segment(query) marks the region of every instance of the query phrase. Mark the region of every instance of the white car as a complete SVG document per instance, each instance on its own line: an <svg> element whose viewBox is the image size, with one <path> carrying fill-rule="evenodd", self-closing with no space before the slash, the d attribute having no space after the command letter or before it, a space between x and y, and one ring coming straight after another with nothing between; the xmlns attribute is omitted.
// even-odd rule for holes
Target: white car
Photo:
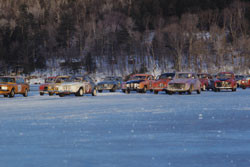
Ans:
<svg viewBox="0 0 250 167"><path fill-rule="evenodd" d="M56 91L58 96L63 97L66 95L74 94L76 96L82 96L85 94L92 94L92 96L96 96L97 93L96 86L92 79L88 76L80 76L76 77L71 77L71 78L60 85L56 86Z"/></svg>
<svg viewBox="0 0 250 167"><path fill-rule="evenodd" d="M168 94L172 94L176 92L180 92L178 93L181 94L186 92L191 95L192 91L196 91L199 95L201 91L201 81L200 83L199 79L195 73L191 73L185 72L187 73L181 72L178 73L177 72L173 80L168 83L167 90Z"/></svg>

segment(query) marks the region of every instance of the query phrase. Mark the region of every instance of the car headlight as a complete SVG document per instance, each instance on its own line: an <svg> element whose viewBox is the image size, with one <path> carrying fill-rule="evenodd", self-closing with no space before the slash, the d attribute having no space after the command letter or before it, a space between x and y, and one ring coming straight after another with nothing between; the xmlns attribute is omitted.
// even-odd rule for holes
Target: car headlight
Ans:
<svg viewBox="0 0 250 167"><path fill-rule="evenodd" d="M1 87L2 90L8 90L8 87L6 86Z"/></svg>
<svg viewBox="0 0 250 167"><path fill-rule="evenodd" d="M126 83L126 87L129 87L131 85L127 84Z"/></svg>

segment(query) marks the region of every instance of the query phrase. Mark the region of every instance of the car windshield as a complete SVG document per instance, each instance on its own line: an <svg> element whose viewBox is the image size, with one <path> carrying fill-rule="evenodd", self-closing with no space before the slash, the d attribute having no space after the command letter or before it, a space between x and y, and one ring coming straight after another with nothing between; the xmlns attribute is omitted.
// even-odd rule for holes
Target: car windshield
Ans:
<svg viewBox="0 0 250 167"><path fill-rule="evenodd" d="M168 74L164 74L160 75L159 79L171 79L176 75L173 73L166 73Z"/></svg>
<svg viewBox="0 0 250 167"><path fill-rule="evenodd" d="M58 78L56 79L56 83L62 83L68 81L70 79L67 77L61 77L63 78Z"/></svg>
<svg viewBox="0 0 250 167"><path fill-rule="evenodd" d="M116 79L113 77L106 77L102 80L105 81L114 81Z"/></svg>
<svg viewBox="0 0 250 167"><path fill-rule="evenodd" d="M237 75L234 77L238 80L240 80L244 78L244 76L242 75Z"/></svg>
<svg viewBox="0 0 250 167"><path fill-rule="evenodd" d="M0 83L14 82L15 82L14 78L6 77L0 77Z"/></svg>
<svg viewBox="0 0 250 167"><path fill-rule="evenodd" d="M218 79L228 79L232 78L232 74L230 73L219 73L217 76Z"/></svg>
<svg viewBox="0 0 250 167"><path fill-rule="evenodd" d="M134 76L130 79L133 80L145 80L146 78L146 76Z"/></svg>
<svg viewBox="0 0 250 167"><path fill-rule="evenodd" d="M55 82L55 78L47 78L45 81L45 83L54 83Z"/></svg>
<svg viewBox="0 0 250 167"><path fill-rule="evenodd" d="M176 78L181 79L187 79L192 77L192 74L188 73L179 73L176 77Z"/></svg>
<svg viewBox="0 0 250 167"><path fill-rule="evenodd" d="M207 78L208 77L207 74L198 74L198 77L201 78Z"/></svg>
<svg viewBox="0 0 250 167"><path fill-rule="evenodd" d="M81 77L73 77L70 79L66 81L69 82L67 81L71 82L82 82L83 80L83 78Z"/></svg>

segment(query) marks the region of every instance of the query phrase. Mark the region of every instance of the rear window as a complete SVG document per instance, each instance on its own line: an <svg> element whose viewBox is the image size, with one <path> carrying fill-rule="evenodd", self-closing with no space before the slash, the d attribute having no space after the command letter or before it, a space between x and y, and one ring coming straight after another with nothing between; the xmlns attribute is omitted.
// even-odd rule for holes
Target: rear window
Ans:
<svg viewBox="0 0 250 167"><path fill-rule="evenodd" d="M0 77L0 82L3 83L11 82L15 82L15 79L14 78L4 77Z"/></svg>

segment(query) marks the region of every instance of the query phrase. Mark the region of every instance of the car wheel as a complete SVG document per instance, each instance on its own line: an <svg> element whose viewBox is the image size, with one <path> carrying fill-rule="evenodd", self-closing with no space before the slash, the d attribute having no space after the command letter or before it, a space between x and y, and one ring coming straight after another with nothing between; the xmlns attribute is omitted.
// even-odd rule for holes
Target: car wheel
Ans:
<svg viewBox="0 0 250 167"><path fill-rule="evenodd" d="M171 95L174 93L170 91L169 92L168 90L168 94Z"/></svg>
<svg viewBox="0 0 250 167"><path fill-rule="evenodd" d="M22 95L25 97L29 96L28 95L28 91L29 90L25 89L25 93Z"/></svg>
<svg viewBox="0 0 250 167"><path fill-rule="evenodd" d="M153 91L151 88L150 90L151 94Z"/></svg>
<svg viewBox="0 0 250 167"><path fill-rule="evenodd" d="M182 95L184 93L182 92L178 92L179 95Z"/></svg>
<svg viewBox="0 0 250 167"><path fill-rule="evenodd" d="M94 90L92 92L92 96L96 96L97 95L97 91L94 87Z"/></svg>
<svg viewBox="0 0 250 167"><path fill-rule="evenodd" d="M45 94L42 92L40 92L40 96L43 96Z"/></svg>
<svg viewBox="0 0 250 167"><path fill-rule="evenodd" d="M191 85L189 90L187 91L189 95L191 95L193 90L193 86Z"/></svg>
<svg viewBox="0 0 250 167"><path fill-rule="evenodd" d="M205 83L202 87L202 91L205 91L206 90L206 86Z"/></svg>
<svg viewBox="0 0 250 167"><path fill-rule="evenodd" d="M130 94L130 89L126 89L125 92L126 94Z"/></svg>
<svg viewBox="0 0 250 167"><path fill-rule="evenodd" d="M201 93L201 89L198 89L197 92L197 94L200 94Z"/></svg>
<svg viewBox="0 0 250 167"><path fill-rule="evenodd" d="M147 89L145 85L142 92L142 93L146 93L147 91Z"/></svg>
<svg viewBox="0 0 250 167"><path fill-rule="evenodd" d="M5 98L9 96L8 95L4 95Z"/></svg>
<svg viewBox="0 0 250 167"><path fill-rule="evenodd" d="M9 95L9 98L13 98L15 96L15 92L14 89L12 89Z"/></svg>
<svg viewBox="0 0 250 167"><path fill-rule="evenodd" d="M156 90L154 90L154 94L158 94L158 91Z"/></svg>
<svg viewBox="0 0 250 167"><path fill-rule="evenodd" d="M63 94L59 94L59 97L64 97L66 95Z"/></svg>
<svg viewBox="0 0 250 167"><path fill-rule="evenodd" d="M78 96L83 96L83 89L81 87L75 95Z"/></svg>
<svg viewBox="0 0 250 167"><path fill-rule="evenodd" d="M102 93L104 91L102 90L98 90L99 93Z"/></svg>
<svg viewBox="0 0 250 167"><path fill-rule="evenodd" d="M246 89L246 86L242 86L242 89Z"/></svg>
<svg viewBox="0 0 250 167"><path fill-rule="evenodd" d="M232 88L232 91L235 92L236 90L236 88Z"/></svg>
<svg viewBox="0 0 250 167"><path fill-rule="evenodd" d="M49 96L53 96L55 94L53 92L49 92Z"/></svg>
<svg viewBox="0 0 250 167"><path fill-rule="evenodd" d="M109 91L112 92L116 92L117 87L114 85L114 87Z"/></svg>

